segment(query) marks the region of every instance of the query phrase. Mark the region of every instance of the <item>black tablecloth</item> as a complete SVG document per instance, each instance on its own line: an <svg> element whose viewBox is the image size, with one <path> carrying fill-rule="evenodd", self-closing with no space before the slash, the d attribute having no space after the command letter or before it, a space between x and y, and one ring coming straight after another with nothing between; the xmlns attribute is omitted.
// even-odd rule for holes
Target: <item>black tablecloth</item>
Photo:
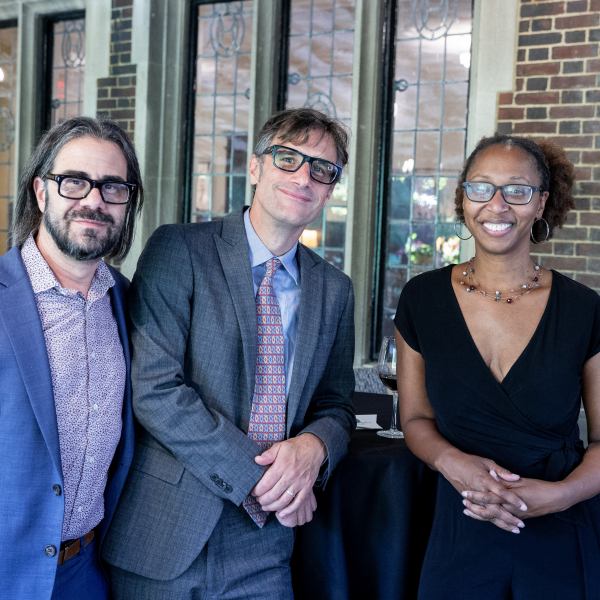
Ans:
<svg viewBox="0 0 600 600"><path fill-rule="evenodd" d="M311 522L297 529L292 571L295 599L370 600L381 599L408 600L416 597L420 570L432 522L437 482L437 476L410 452L404 440L384 439L373 431L358 431L353 435L347 456L341 461L324 490L316 490L318 508ZM390 426L392 409L392 396L356 393L354 399L356 414L378 414L378 422L385 430Z"/></svg>

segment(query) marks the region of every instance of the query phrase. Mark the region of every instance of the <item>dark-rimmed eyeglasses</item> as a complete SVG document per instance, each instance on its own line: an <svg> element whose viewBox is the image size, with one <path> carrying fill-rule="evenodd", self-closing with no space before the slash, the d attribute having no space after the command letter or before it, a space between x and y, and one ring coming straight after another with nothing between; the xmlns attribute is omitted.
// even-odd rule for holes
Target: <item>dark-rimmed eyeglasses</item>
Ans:
<svg viewBox="0 0 600 600"><path fill-rule="evenodd" d="M54 181L58 184L58 194L63 197L74 200L79 200L87 197L94 188L98 188L101 197L104 202L110 204L126 204L130 201L131 193L137 188L136 184L106 180L99 181L90 179L86 177L78 177L70 175L46 173L43 178Z"/></svg>
<svg viewBox="0 0 600 600"><path fill-rule="evenodd" d="M310 168L310 177L317 182L329 185L335 183L341 175L342 169L339 165L323 159L308 156L296 150L280 145L274 145L267 148L264 152L264 155L272 153L274 166L282 170L289 172L296 172L308 161Z"/></svg>
<svg viewBox="0 0 600 600"><path fill-rule="evenodd" d="M519 205L524 205L530 202L534 192L539 191L543 188L519 184L512 184L501 186L495 186L494 184L486 182L466 182L461 185L465 188L466 194L468 199L474 202L487 202L491 200L498 189L500 189L504 199L508 204Z"/></svg>

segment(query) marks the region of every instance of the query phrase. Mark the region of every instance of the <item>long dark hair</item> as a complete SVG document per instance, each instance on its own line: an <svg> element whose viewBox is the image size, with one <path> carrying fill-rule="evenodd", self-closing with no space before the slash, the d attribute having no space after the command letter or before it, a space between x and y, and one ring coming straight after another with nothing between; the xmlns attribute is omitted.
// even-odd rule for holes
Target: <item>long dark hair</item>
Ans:
<svg viewBox="0 0 600 600"><path fill-rule="evenodd" d="M9 232L9 245L21 247L31 232L38 233L43 213L39 209L33 186L36 177L42 177L52 170L55 159L66 143L79 138L90 137L115 143L122 151L127 163L127 181L137 185L126 208L125 222L119 242L106 258L119 262L125 258L131 247L133 240L136 216L142 208L144 195L140 168L134 147L126 132L115 123L107 119L79 116L59 123L45 133L27 162L19 180L18 196L15 205L13 223Z"/></svg>

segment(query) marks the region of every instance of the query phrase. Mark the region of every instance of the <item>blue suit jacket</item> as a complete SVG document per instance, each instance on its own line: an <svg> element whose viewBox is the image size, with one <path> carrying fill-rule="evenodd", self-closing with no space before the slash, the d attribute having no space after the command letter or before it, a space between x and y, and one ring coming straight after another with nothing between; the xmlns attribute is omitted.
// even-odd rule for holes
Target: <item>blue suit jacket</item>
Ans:
<svg viewBox="0 0 600 600"><path fill-rule="evenodd" d="M45 552L46 545L60 547L65 495L56 496L52 487L58 483L63 489L63 481L57 422L50 369L44 336L32 287L19 251L16 247L0 258L0 489L2 493L0 500L0 600L50 600L59 556L48 557ZM126 319L126 292L129 281L109 266L116 283L110 290L112 304L126 360L126 383L124 400L122 437L109 472L109 478L105 494L105 517L97 529L100 546L111 520L132 459L134 442L134 429L131 405L130 358Z"/></svg>

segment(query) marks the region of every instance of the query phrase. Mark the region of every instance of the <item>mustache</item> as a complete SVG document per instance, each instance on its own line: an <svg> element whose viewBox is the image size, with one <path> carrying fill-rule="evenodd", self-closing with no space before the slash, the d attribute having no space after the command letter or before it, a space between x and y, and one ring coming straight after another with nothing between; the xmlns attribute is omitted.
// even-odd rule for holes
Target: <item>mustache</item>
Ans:
<svg viewBox="0 0 600 600"><path fill-rule="evenodd" d="M72 221L78 219L82 219L99 222L106 223L114 225L114 220L111 215L85 208L77 211L73 209L65 215L67 221Z"/></svg>

